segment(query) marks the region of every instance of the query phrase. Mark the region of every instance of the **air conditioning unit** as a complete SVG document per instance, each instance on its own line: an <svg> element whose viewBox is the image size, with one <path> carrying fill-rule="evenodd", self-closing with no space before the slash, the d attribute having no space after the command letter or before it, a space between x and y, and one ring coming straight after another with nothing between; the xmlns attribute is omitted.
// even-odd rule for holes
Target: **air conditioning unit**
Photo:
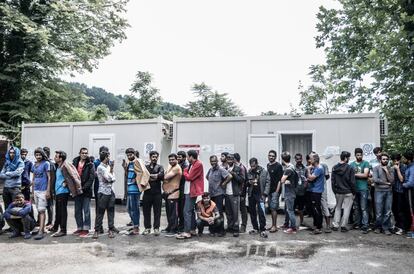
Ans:
<svg viewBox="0 0 414 274"><path fill-rule="evenodd" d="M163 128L162 130L165 138L169 140L172 140L173 138L173 124L163 124Z"/></svg>
<svg viewBox="0 0 414 274"><path fill-rule="evenodd" d="M387 136L388 134L388 121L384 118L385 119L380 119L380 136Z"/></svg>
<svg viewBox="0 0 414 274"><path fill-rule="evenodd" d="M168 126L169 128L168 132L167 139L172 140L173 138L173 124L169 124Z"/></svg>

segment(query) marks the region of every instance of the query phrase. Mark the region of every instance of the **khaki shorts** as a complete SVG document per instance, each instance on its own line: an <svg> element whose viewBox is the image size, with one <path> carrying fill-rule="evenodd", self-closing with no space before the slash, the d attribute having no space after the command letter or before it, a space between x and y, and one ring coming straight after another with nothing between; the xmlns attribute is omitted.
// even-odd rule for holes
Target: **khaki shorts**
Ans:
<svg viewBox="0 0 414 274"><path fill-rule="evenodd" d="M39 212L43 212L45 211L47 206L46 191L34 191L34 199L36 207Z"/></svg>

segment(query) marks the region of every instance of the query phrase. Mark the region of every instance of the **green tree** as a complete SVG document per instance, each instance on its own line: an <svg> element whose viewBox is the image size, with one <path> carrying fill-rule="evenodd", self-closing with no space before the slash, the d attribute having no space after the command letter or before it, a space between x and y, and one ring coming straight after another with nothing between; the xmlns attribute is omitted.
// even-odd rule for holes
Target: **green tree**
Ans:
<svg viewBox="0 0 414 274"><path fill-rule="evenodd" d="M87 103L88 107L92 107L95 105L99 105L103 104L107 106L110 111L117 111L121 108L122 102L122 97L115 96L113 93L109 92L102 88L93 86L94 87L89 87L84 84L73 82L68 84L70 87L81 90L89 99Z"/></svg>
<svg viewBox="0 0 414 274"><path fill-rule="evenodd" d="M172 121L174 116L179 117L188 117L189 113L189 111L185 108L181 106L168 102L161 102L161 103L156 111L159 115L163 116L163 118Z"/></svg>
<svg viewBox="0 0 414 274"><path fill-rule="evenodd" d="M62 117L61 121L68 122L75 122L86 121L90 120L91 115L88 111L83 108L75 107L67 114L63 117Z"/></svg>
<svg viewBox="0 0 414 274"><path fill-rule="evenodd" d="M311 75L316 82L306 92L313 98L320 98L328 95L329 108L334 109L338 106L343 107L351 112L357 112L373 110L380 110L389 122L389 135L385 142L386 149L401 150L414 147L414 50L414 2L410 0L338 0L343 7L336 9L328 9L321 7L317 16L318 20L317 29L319 33L316 39L316 47L325 49L326 63L311 68ZM309 112L325 111L317 102L314 109L310 108Z"/></svg>
<svg viewBox="0 0 414 274"><path fill-rule="evenodd" d="M96 105L95 107L94 105L92 112L90 116L90 120L95 121L104 121L108 120L108 119L110 112L107 106L105 105Z"/></svg>
<svg viewBox="0 0 414 274"><path fill-rule="evenodd" d="M125 13L126 0L104 0L94 1L84 0L62 1L36 0L6 1L2 0L0 4L0 96L2 100L0 104L0 134L13 135L17 133L21 121L34 122L45 122L59 117L63 117L68 110L78 106L77 102L83 103L86 98L69 90L59 78L62 73L86 70L90 71L97 66L98 60L109 54L111 48L116 41L122 41L125 37L124 30L127 26L126 20L121 16Z"/></svg>
<svg viewBox="0 0 414 274"><path fill-rule="evenodd" d="M276 112L271 110L269 111L263 112L259 115L262 116L272 116L281 115Z"/></svg>
<svg viewBox="0 0 414 274"><path fill-rule="evenodd" d="M240 108L229 98L227 93L220 93L217 91L212 91L212 87L207 86L204 82L200 84L194 84L192 88L193 92L197 98L195 101L191 101L186 105L189 112L189 116L196 117L214 117L237 116L243 116L244 114Z"/></svg>
<svg viewBox="0 0 414 274"><path fill-rule="evenodd" d="M135 116L140 119L155 118L158 114L157 109L158 109L162 101L161 97L159 95L159 90L156 88L151 86L152 78L151 73L147 72L138 71L136 75L136 79L131 88L131 95L126 96L125 102L130 112Z"/></svg>

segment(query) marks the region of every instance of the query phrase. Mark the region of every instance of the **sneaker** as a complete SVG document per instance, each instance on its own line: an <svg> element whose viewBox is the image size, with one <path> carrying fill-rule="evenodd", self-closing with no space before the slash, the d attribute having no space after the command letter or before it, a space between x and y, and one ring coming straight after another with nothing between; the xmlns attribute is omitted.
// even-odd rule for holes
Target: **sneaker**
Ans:
<svg viewBox="0 0 414 274"><path fill-rule="evenodd" d="M169 233L170 231L170 229L166 228L162 230L161 229L161 233Z"/></svg>
<svg viewBox="0 0 414 274"><path fill-rule="evenodd" d="M240 227L240 233L246 233L246 226L242 225Z"/></svg>
<svg viewBox="0 0 414 274"><path fill-rule="evenodd" d="M296 229L290 228L286 229L283 231L283 232L287 234L296 234L297 230L296 232Z"/></svg>
<svg viewBox="0 0 414 274"><path fill-rule="evenodd" d="M398 228L397 228L394 230L396 235L403 235L404 231L402 229Z"/></svg>
<svg viewBox="0 0 414 274"><path fill-rule="evenodd" d="M379 234L381 233L381 229L378 228L374 230L374 233Z"/></svg>
<svg viewBox="0 0 414 274"><path fill-rule="evenodd" d="M329 227L327 227L324 229L324 233L332 233L332 229Z"/></svg>
<svg viewBox="0 0 414 274"><path fill-rule="evenodd" d="M24 236L24 240L25 238L26 240L31 238L32 237L30 233L28 232L26 232Z"/></svg>
<svg viewBox="0 0 414 274"><path fill-rule="evenodd" d="M10 239L19 237L20 235L21 234L17 231L13 231L11 235L9 237Z"/></svg>
<svg viewBox="0 0 414 274"><path fill-rule="evenodd" d="M331 228L333 232L334 230L335 232L339 230L339 228L334 226Z"/></svg>
<svg viewBox="0 0 414 274"><path fill-rule="evenodd" d="M50 231L48 232L54 233L58 232L58 228L56 228L52 226L52 227L48 229ZM33 235L37 233L33 231L32 234Z"/></svg>
<svg viewBox="0 0 414 274"><path fill-rule="evenodd" d="M190 233L192 236L196 236L197 234L198 233L194 230L191 230Z"/></svg>
<svg viewBox="0 0 414 274"><path fill-rule="evenodd" d="M120 232L117 228L114 227L110 230L117 234L121 233Z"/></svg>
<svg viewBox="0 0 414 274"><path fill-rule="evenodd" d="M410 239L414 238L414 232L408 231L410 232L407 232L406 238Z"/></svg>
<svg viewBox="0 0 414 274"><path fill-rule="evenodd" d="M281 225L276 228L278 228L284 230L288 229L289 227L288 226L284 224L285 225ZM273 227L272 227L268 230L270 231Z"/></svg>
<svg viewBox="0 0 414 274"><path fill-rule="evenodd" d="M89 230L82 230L80 234L79 233L79 237L83 238L88 236L89 234Z"/></svg>
<svg viewBox="0 0 414 274"><path fill-rule="evenodd" d="M145 229L142 234L143 235L149 235L151 232L151 230L149 229Z"/></svg>
<svg viewBox="0 0 414 274"><path fill-rule="evenodd" d="M341 227L341 232L348 232L349 230L345 227Z"/></svg>
<svg viewBox="0 0 414 274"><path fill-rule="evenodd" d="M264 238L268 238L268 236L266 232L267 231L263 231L260 233L260 237Z"/></svg>
<svg viewBox="0 0 414 274"><path fill-rule="evenodd" d="M250 231L249 232L250 235L255 234L259 233L257 232L259 231L254 229Z"/></svg>
<svg viewBox="0 0 414 274"><path fill-rule="evenodd" d="M319 229L315 229L311 232L310 233L311 235L315 235L322 234L322 231Z"/></svg>
<svg viewBox="0 0 414 274"><path fill-rule="evenodd" d="M390 236L393 234L388 230L385 230L384 233L385 235Z"/></svg>
<svg viewBox="0 0 414 274"><path fill-rule="evenodd" d="M99 231L95 231L92 238L94 239L98 239L99 237Z"/></svg>
<svg viewBox="0 0 414 274"><path fill-rule="evenodd" d="M154 229L154 234L153 232L154 236L159 236L160 234L160 233L159 229Z"/></svg>
<svg viewBox="0 0 414 274"><path fill-rule="evenodd" d="M76 230L74 233L73 231L73 235L78 236L82 233L82 230L78 230L80 229Z"/></svg>
<svg viewBox="0 0 414 274"><path fill-rule="evenodd" d="M45 234L41 232L40 232L33 238L36 240L40 240L44 238L45 236Z"/></svg>
<svg viewBox="0 0 414 274"><path fill-rule="evenodd" d="M52 235L52 237L62 237L67 235L67 233L65 232L59 231L61 232L58 232Z"/></svg>
<svg viewBox="0 0 414 274"><path fill-rule="evenodd" d="M167 232L165 235L165 237L174 237L178 234L177 233L170 231L171 232Z"/></svg>
<svg viewBox="0 0 414 274"><path fill-rule="evenodd" d="M108 235L109 238L114 238L115 236L115 231L111 230L109 230Z"/></svg>

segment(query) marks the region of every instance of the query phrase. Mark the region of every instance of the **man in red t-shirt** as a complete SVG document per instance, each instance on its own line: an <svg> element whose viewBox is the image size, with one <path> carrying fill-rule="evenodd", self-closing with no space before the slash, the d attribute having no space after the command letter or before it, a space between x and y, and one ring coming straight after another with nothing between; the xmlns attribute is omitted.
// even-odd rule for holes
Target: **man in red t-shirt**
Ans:
<svg viewBox="0 0 414 274"><path fill-rule="evenodd" d="M190 164L188 168L184 169L184 176L186 181L184 191L185 200L184 211L184 232L178 235L177 234L177 239L186 239L191 238L192 235L195 235L195 229L196 225L195 220L195 205L197 197L202 195L204 192L204 179L203 164L198 159L198 154L195 150L191 150L187 152L188 156L188 160Z"/></svg>

